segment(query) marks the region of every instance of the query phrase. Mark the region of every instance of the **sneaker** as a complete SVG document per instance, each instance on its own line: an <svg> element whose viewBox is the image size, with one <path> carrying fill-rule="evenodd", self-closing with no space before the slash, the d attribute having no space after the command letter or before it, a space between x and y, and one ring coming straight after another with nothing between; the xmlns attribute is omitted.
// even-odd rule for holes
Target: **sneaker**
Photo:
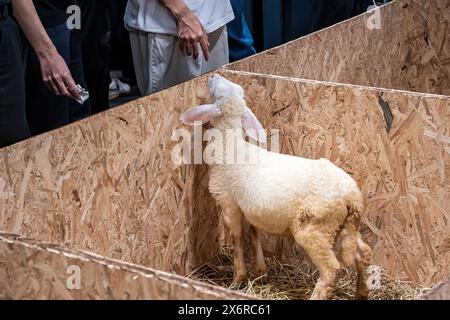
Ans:
<svg viewBox="0 0 450 320"><path fill-rule="evenodd" d="M131 86L127 84L120 81L117 77L112 74L111 75L111 82L109 86L109 100L112 100L121 96L129 94L131 91Z"/></svg>

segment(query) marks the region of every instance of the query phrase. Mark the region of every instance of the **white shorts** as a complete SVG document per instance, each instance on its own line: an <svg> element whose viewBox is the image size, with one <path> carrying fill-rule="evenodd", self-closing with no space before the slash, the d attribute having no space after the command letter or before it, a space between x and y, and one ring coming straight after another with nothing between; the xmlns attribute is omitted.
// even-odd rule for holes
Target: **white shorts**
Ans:
<svg viewBox="0 0 450 320"><path fill-rule="evenodd" d="M229 62L228 34L225 26L207 35L210 45L210 57L209 62L205 60L201 49L199 46L199 58L195 60L190 56L188 56L179 49L178 39L176 36L152 33L136 30L130 30L130 37L137 82L139 88L142 95L147 95L191 79L197 76L216 70Z"/></svg>

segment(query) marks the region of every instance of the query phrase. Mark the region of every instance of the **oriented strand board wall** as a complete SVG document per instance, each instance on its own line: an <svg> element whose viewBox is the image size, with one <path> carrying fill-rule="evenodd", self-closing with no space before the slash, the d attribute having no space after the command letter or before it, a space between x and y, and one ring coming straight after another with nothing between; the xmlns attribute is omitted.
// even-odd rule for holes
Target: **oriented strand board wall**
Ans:
<svg viewBox="0 0 450 320"><path fill-rule="evenodd" d="M379 87L440 94L450 95L450 0L397 0L379 9L381 28L372 30L367 27L369 19L375 16L373 12L362 15L332 27L294 41L290 43L230 65L230 69L278 75Z"/></svg>
<svg viewBox="0 0 450 320"><path fill-rule="evenodd" d="M87 120L0 151L4 162L0 166L0 229L131 262L183 274L218 252L217 230L218 222L216 207L207 190L207 172L203 166L185 166L175 169L170 159L172 130L179 127L179 113L186 108L205 101L206 76L131 103ZM450 206L450 98L443 97L257 75L223 71L224 75L244 86L249 104L268 129L281 129L282 152L312 158L326 157L353 175L367 196L368 206L364 232L375 251L375 262L385 267L391 275L410 279L421 285L435 284L448 275L450 260L449 212ZM289 240L269 241L266 250L289 257L298 251ZM390 110L394 120L390 124Z"/></svg>
<svg viewBox="0 0 450 320"><path fill-rule="evenodd" d="M171 159L173 129L181 126L179 119L180 112L189 106L202 102L203 91L197 89L199 82L203 83L205 78L201 78L136 101L55 131L31 139L0 151L0 230L7 231L77 249L91 251L104 256L173 272L183 275L219 252L219 245L216 234L218 221L216 208L206 189L207 178L205 166L186 166L176 168Z"/></svg>
<svg viewBox="0 0 450 320"><path fill-rule="evenodd" d="M236 72L222 72L230 79L243 85L248 103L267 129L280 129L281 152L311 158L327 158L351 174L358 182L367 200L367 205L364 232L375 252L375 263L385 267L390 274L411 280L422 285L436 284L450 274L450 98L386 90L381 90L345 85L338 85L276 77L240 74ZM291 256L297 252L289 240L270 241L265 249L277 255ZM387 120L390 109L393 119L388 131Z"/></svg>
<svg viewBox="0 0 450 320"><path fill-rule="evenodd" d="M95 255L74 251L58 246L21 238L14 236L0 233L0 299L69 299L154 300L182 300L205 299L210 300L221 299L247 299L251 297L170 274L108 259ZM80 275L80 289L67 287L67 282L71 285L76 284L72 276Z"/></svg>

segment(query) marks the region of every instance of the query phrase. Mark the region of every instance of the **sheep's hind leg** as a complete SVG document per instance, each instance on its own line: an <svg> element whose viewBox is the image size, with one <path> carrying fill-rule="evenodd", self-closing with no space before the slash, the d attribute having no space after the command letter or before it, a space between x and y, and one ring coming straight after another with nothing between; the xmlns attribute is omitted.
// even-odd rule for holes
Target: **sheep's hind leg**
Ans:
<svg viewBox="0 0 450 320"><path fill-rule="evenodd" d="M323 300L327 299L331 291L337 273L340 268L340 264L337 259L335 254L332 249L332 237L328 234L321 231L313 226L304 226L301 228L293 228L291 231L296 241L305 251L319 270L320 275L310 299L313 300Z"/></svg>
<svg viewBox="0 0 450 320"><path fill-rule="evenodd" d="M224 222L229 229L231 233L233 240L233 249L234 261L235 273L234 277L233 284L237 285L241 283L247 278L247 269L245 265L244 258L244 249L243 228L242 224L243 220L243 215L239 208L230 207L224 207L223 212Z"/></svg>
<svg viewBox="0 0 450 320"><path fill-rule="evenodd" d="M363 242L359 234L357 242L356 267L357 271L357 284L356 299L367 299L370 292L369 288L367 283L368 279L367 269L372 262L372 250L367 244Z"/></svg>
<svg viewBox="0 0 450 320"><path fill-rule="evenodd" d="M265 261L261 243L261 235L259 230L253 226L250 226L250 234L252 243L254 247L255 253L256 267L256 271L261 275L265 274L267 271L267 267Z"/></svg>

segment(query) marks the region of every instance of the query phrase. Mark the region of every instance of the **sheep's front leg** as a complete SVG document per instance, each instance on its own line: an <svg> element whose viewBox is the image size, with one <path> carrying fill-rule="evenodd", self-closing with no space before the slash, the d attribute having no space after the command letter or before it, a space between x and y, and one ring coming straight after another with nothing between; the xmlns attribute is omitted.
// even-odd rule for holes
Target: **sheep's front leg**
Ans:
<svg viewBox="0 0 450 320"><path fill-rule="evenodd" d="M242 213L239 208L233 207L224 207L223 212L224 222L229 229L231 233L233 239L234 253L234 260L235 272L234 277L233 284L239 284L247 278L247 269L245 265L244 258L244 249L243 228L242 223L243 217Z"/></svg>
<svg viewBox="0 0 450 320"><path fill-rule="evenodd" d="M267 271L267 267L265 261L261 243L261 236L260 231L253 226L250 226L250 234L252 243L254 247L255 253L256 267L256 271L262 275L266 273Z"/></svg>

